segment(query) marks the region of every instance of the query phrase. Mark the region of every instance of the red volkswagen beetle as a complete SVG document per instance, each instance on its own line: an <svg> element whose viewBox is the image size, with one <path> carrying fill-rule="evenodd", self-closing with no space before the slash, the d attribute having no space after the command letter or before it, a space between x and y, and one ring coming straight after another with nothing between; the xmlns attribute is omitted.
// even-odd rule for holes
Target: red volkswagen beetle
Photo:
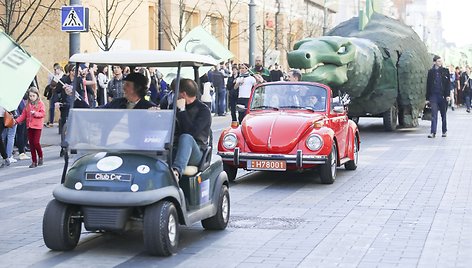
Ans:
<svg viewBox="0 0 472 268"><path fill-rule="evenodd" d="M241 125L237 127L229 127L222 132L218 145L218 154L223 158L223 167L231 181L235 180L238 168L249 170L282 171L291 170L309 170L319 167L321 182L325 184L332 184L336 177L336 168L344 164L346 169L353 170L357 168L360 140L357 125L347 117L347 104L340 97L332 98L331 89L326 85L308 82L275 82L258 85L254 88L250 99L248 112Z"/></svg>

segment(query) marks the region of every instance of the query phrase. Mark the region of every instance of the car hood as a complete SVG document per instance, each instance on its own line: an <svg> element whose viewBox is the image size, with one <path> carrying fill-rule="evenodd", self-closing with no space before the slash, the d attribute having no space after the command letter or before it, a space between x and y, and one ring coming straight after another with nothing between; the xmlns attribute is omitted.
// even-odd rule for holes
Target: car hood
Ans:
<svg viewBox="0 0 472 268"><path fill-rule="evenodd" d="M280 112L276 112L252 114L247 115L242 124L242 132L247 145L252 153L273 153L286 154L291 152L298 143L301 137L306 131L308 128L312 127L314 122L319 120L324 116L315 114L296 114L282 111Z"/></svg>

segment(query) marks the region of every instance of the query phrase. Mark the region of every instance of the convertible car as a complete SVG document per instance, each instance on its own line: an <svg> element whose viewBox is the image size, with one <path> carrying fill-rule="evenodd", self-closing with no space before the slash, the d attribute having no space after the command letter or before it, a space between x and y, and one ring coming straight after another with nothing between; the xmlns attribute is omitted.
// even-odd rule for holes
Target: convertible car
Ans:
<svg viewBox="0 0 472 268"><path fill-rule="evenodd" d="M336 168L342 165L349 170L356 170L360 145L359 131L356 124L348 119L347 112L348 98L337 97L333 98L331 90L328 86L319 83L299 82L275 82L258 85L253 90L248 106L247 114L240 126L229 127L223 131L219 139L218 148L218 154L223 158L223 167L227 174L230 181L235 181L238 168L249 170L280 171L293 170L311 170L319 168L321 182L325 184L332 184L336 177Z"/></svg>

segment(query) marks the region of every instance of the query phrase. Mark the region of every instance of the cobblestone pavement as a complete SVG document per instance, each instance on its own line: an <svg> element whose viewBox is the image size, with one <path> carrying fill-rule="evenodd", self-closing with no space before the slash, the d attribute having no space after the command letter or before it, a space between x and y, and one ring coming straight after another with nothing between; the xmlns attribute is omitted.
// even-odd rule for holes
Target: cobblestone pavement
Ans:
<svg viewBox="0 0 472 268"><path fill-rule="evenodd" d="M170 258L158 258L145 255L140 229L122 235L89 233L84 230L78 247L72 252L54 252L45 247L42 238L42 215L62 171L62 160L58 158L58 146L45 147L45 166L28 170L29 161L20 161L9 168L0 170L0 267L192 267L433 267L472 267L472 168L470 157L472 150L472 141L469 137L472 130L472 116L461 109L449 113L449 132L447 138L426 139L430 122L423 121L418 129L383 133L380 119L361 119L360 124L362 141L359 167L355 172L339 168L336 182L332 185L321 185L317 174L252 172L240 172L240 178L230 187L231 199L231 223L225 231L204 231L200 224L182 229L179 252ZM229 123L227 118L219 121L220 126ZM46 136L42 142L56 139ZM50 133L57 130L47 129Z"/></svg>

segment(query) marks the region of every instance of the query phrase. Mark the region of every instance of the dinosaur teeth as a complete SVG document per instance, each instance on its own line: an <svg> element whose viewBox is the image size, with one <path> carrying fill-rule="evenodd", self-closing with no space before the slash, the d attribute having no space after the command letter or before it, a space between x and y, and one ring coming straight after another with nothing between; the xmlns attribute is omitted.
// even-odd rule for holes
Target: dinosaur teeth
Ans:
<svg viewBox="0 0 472 268"><path fill-rule="evenodd" d="M319 67L325 65L325 64L321 62L317 64L312 68L308 69L305 69L305 73L309 73L313 72Z"/></svg>

